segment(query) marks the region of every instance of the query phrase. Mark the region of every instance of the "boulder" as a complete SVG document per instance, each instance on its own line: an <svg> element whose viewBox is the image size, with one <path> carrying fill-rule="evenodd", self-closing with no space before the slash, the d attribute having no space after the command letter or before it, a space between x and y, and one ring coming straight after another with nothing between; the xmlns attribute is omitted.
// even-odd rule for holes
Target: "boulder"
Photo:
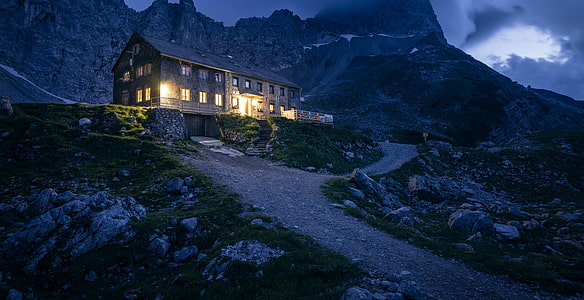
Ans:
<svg viewBox="0 0 584 300"><path fill-rule="evenodd" d="M182 226L190 232L192 232L196 229L198 222L198 218L194 217L189 218L185 219L184 219L180 222Z"/></svg>
<svg viewBox="0 0 584 300"><path fill-rule="evenodd" d="M491 217L488 213L480 211L473 211L466 209L459 209L451 215L449 219L448 224L451 230L458 231L468 232L473 233L480 232L487 235L491 235L493 232L493 222Z"/></svg>
<svg viewBox="0 0 584 300"><path fill-rule="evenodd" d="M181 194L183 190L183 186L185 186L185 184L184 180L178 177L176 177L167 182L165 190L170 194L179 195Z"/></svg>
<svg viewBox="0 0 584 300"><path fill-rule="evenodd" d="M352 201L348 200L344 200L342 201L344 206L352 208L359 208L357 207L359 206Z"/></svg>
<svg viewBox="0 0 584 300"><path fill-rule="evenodd" d="M352 174L352 179L361 190L368 194L379 197L381 200L383 205L392 209L396 209L402 206L396 196L389 193L385 190L384 186L378 183L361 170L359 169L355 169Z"/></svg>
<svg viewBox="0 0 584 300"><path fill-rule="evenodd" d="M39 211L39 212L43 213L55 207L58 195L54 190L49 188L42 191L32 202L32 207Z"/></svg>
<svg viewBox="0 0 584 300"><path fill-rule="evenodd" d="M409 207L402 207L387 214L385 217L390 223L398 225L409 226L414 226L415 214L414 210Z"/></svg>
<svg viewBox="0 0 584 300"><path fill-rule="evenodd" d="M81 118L80 120L79 118L78 124L80 128L85 129L89 128L92 124L93 123L90 119L86 118Z"/></svg>
<svg viewBox="0 0 584 300"><path fill-rule="evenodd" d="M369 300L373 299L373 294L368 290L363 288L357 287L353 287L349 289L341 296L340 300Z"/></svg>
<svg viewBox="0 0 584 300"><path fill-rule="evenodd" d="M23 270L29 274L37 271L37 267L41 260L48 260L45 264L56 268L64 261L73 259L94 249L111 244L128 242L135 234L129 223L131 220L144 218L147 210L130 197L116 197L104 191L90 196L80 195L73 198L68 202L60 206L53 208L34 218L6 239L0 251L0 255L24 266ZM49 189L45 193L51 199L59 199Z"/></svg>
<svg viewBox="0 0 584 300"><path fill-rule="evenodd" d="M148 247L147 248L147 252L150 253L159 257L164 257L168 251L170 247L170 244L167 239L158 237L151 241Z"/></svg>
<svg viewBox="0 0 584 300"><path fill-rule="evenodd" d="M437 204L441 203L445 201L454 199L456 195L449 186L445 179L439 178L434 178L415 175L409 178L408 188L411 194L421 200L422 200Z"/></svg>
<svg viewBox="0 0 584 300"><path fill-rule="evenodd" d="M406 280L405 280L401 282L400 283L399 289L398 291L405 296L406 299L419 300L425 300L429 298L420 290L420 289L415 282Z"/></svg>
<svg viewBox="0 0 584 300"><path fill-rule="evenodd" d="M351 187L349 190L350 194L360 199L365 199L366 196L365 195L361 190Z"/></svg>
<svg viewBox="0 0 584 300"><path fill-rule="evenodd" d="M12 116L14 112L10 102L10 97L1 97L0 102L0 118Z"/></svg>
<svg viewBox="0 0 584 300"><path fill-rule="evenodd" d="M183 263L195 258L197 256L198 252L198 248L195 246L186 246L177 251L174 252L173 256L173 260L178 263Z"/></svg>
<svg viewBox="0 0 584 300"><path fill-rule="evenodd" d="M22 292L19 291L14 289L10 289L6 298L6 300L21 300L23 299L23 295Z"/></svg>
<svg viewBox="0 0 584 300"><path fill-rule="evenodd" d="M512 241L520 238L520 234L518 229L514 226L502 224L494 224L494 229L497 236L505 240Z"/></svg>

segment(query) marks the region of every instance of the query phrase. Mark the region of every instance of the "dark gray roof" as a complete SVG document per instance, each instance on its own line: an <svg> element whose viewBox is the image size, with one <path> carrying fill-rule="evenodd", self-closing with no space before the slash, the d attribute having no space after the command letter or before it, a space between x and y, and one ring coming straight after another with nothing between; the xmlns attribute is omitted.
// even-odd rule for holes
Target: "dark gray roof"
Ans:
<svg viewBox="0 0 584 300"><path fill-rule="evenodd" d="M146 36L140 35L141 37L159 51L161 54L204 66L220 69L241 75L273 82L288 86L299 88L297 84L276 73L259 68L246 66L235 61L231 58L202 52L196 49L171 42L158 39Z"/></svg>

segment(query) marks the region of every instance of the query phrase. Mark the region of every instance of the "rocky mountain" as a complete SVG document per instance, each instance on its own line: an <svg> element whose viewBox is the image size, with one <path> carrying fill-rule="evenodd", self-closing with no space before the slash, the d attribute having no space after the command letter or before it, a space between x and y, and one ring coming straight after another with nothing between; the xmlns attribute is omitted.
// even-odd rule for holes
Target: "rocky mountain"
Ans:
<svg viewBox="0 0 584 300"><path fill-rule="evenodd" d="M110 103L113 81L110 69L133 31L162 39L171 39L179 43L223 55L230 55L243 62L280 72L301 85L307 98L306 108L336 114L337 125L357 129L375 138L401 140L415 138L419 140L422 132L461 144L471 145L482 140L505 141L519 133L551 128L584 126L584 110L572 101L558 102L519 85L447 44L429 0L367 0L367 5L334 7L304 21L287 10L275 11L270 17L241 19L234 27L227 27L197 11L192 0L182 0L177 4L171 4L166 0L156 0L146 11L136 12L126 6L122 0L52 1L11 0L0 5L0 63L13 68L51 93L73 100L94 103Z"/></svg>

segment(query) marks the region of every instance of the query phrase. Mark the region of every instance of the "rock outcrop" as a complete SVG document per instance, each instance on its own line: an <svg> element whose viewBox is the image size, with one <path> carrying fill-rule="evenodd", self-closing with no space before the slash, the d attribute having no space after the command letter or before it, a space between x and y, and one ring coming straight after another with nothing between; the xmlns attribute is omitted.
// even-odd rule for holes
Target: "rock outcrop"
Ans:
<svg viewBox="0 0 584 300"><path fill-rule="evenodd" d="M135 220L144 219L147 210L130 197L116 197L106 192L99 192L90 196L67 193L58 194L49 188L35 196L30 207L40 213L16 232L9 235L0 249L1 256L22 264L24 272L34 273L41 262L50 266L50 269L56 269L64 262L75 258L92 250L112 244L124 243L130 240L135 234L128 222ZM17 198L12 204L2 208L2 213L25 211Z"/></svg>

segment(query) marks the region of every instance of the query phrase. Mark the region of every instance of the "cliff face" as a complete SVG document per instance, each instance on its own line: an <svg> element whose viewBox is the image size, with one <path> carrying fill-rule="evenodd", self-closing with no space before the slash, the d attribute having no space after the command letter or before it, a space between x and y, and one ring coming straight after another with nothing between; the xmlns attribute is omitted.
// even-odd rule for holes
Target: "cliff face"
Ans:
<svg viewBox="0 0 584 300"><path fill-rule="evenodd" d="M428 0L366 0L359 6L344 6L326 10L314 18L303 20L287 10L275 11L270 17L241 19L234 27L226 27L197 11L192 0L183 0L178 4L169 4L167 0L156 0L148 10L138 13L126 6L122 0L60 1L36 0L7 0L0 8L0 63L12 67L37 84L52 93L73 100L94 103L111 103L113 81L111 69L133 31L162 39L172 39L179 43L219 54L227 54L244 63L280 72L302 86L307 99L305 107L335 114L338 125L357 129L374 137L383 138L400 135L406 132L427 132L465 144L487 139L499 141L508 140L520 132L550 128L584 126L584 110L568 101L560 103L541 96L516 84L448 44Z"/></svg>

